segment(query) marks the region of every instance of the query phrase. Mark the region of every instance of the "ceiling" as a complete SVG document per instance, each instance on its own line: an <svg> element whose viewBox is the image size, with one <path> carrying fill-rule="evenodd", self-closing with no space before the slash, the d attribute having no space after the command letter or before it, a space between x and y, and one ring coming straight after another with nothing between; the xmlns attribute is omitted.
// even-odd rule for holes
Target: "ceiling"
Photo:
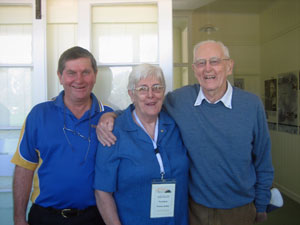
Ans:
<svg viewBox="0 0 300 225"><path fill-rule="evenodd" d="M208 10L211 12L222 12L245 13L259 13L269 6L270 5L276 1L274 0L173 0L173 9L176 10L196 10L203 11L207 12Z"/></svg>

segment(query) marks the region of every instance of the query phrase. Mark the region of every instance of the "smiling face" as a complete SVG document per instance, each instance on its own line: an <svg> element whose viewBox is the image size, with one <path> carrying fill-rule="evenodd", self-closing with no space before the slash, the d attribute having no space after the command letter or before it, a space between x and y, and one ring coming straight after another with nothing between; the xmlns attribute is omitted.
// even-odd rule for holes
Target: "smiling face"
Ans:
<svg viewBox="0 0 300 225"><path fill-rule="evenodd" d="M135 105L135 109L138 116L141 120L151 120L156 119L161 109L163 103L164 95L164 89L163 89L159 91L153 91L151 87L155 87L155 85L162 85L161 81L156 77L154 76L148 76L145 78L140 80L135 86L137 88L143 86L148 87L149 89L147 93L142 93L137 90L129 90L128 92L134 105Z"/></svg>
<svg viewBox="0 0 300 225"><path fill-rule="evenodd" d="M214 101L218 100L225 94L227 87L227 76L232 74L233 65L233 61L224 55L224 52L221 46L217 43L211 42L207 42L209 43L205 43L198 48L195 53L195 63L193 64L193 68L195 76L203 89L204 95L210 100ZM203 59L207 61L205 66L201 66L196 64ZM210 59L212 62L219 59L219 63L209 63Z"/></svg>
<svg viewBox="0 0 300 225"><path fill-rule="evenodd" d="M91 60L88 58L77 58L79 59L70 60L65 63L65 67L61 75L58 71L58 76L61 84L63 85L65 93L64 98L65 103L73 104L84 103L89 102L91 93L93 88L96 81L96 76L97 72L94 72L91 64Z"/></svg>

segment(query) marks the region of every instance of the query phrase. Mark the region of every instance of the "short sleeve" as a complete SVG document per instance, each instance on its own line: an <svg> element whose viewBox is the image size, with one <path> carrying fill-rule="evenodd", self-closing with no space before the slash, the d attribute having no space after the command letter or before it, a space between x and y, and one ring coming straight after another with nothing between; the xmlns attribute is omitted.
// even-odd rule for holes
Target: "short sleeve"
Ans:
<svg viewBox="0 0 300 225"><path fill-rule="evenodd" d="M115 192L117 188L117 178L118 174L117 173L120 162L120 160L118 148L118 140L115 145L113 145L110 147L105 146L105 147L100 143L99 143L97 151L95 168L95 172L94 189L101 190L107 192Z"/></svg>
<svg viewBox="0 0 300 225"><path fill-rule="evenodd" d="M35 139L36 135L35 134L36 130L33 124L34 123L33 118L35 117L29 114L25 121L20 134L19 141L17 147L17 149L11 161L12 163L30 170L35 170L38 164L39 160L38 150L35 147Z"/></svg>

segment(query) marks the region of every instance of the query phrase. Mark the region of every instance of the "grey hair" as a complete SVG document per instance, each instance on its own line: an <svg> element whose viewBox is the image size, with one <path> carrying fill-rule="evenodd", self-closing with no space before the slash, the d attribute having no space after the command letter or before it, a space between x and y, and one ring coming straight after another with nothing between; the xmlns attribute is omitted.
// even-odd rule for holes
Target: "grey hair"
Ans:
<svg viewBox="0 0 300 225"><path fill-rule="evenodd" d="M193 61L195 62L196 59L195 58L196 52L200 46L204 45L202 44L210 43L214 43L219 45L222 49L225 56L226 57L230 58L229 51L228 49L222 42L213 40L204 40L206 41L202 41L198 43L194 46L193 55Z"/></svg>
<svg viewBox="0 0 300 225"><path fill-rule="evenodd" d="M137 83L141 80L150 76L157 77L155 78L159 79L162 85L165 86L165 82L164 75L162 69L158 66L153 65L149 64L140 64L142 65L135 66L132 70L129 76L128 81L127 89L130 90L134 90L136 86Z"/></svg>

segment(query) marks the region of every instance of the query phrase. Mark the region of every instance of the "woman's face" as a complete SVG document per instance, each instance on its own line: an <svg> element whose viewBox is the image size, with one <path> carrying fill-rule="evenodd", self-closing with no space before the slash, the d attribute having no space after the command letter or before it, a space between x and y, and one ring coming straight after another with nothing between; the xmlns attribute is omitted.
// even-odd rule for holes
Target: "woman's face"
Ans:
<svg viewBox="0 0 300 225"><path fill-rule="evenodd" d="M165 88L162 85L161 81L157 78L154 76L149 76L143 79L142 79L136 84L135 89L134 91L130 90L128 92L134 105L135 105L136 112L140 119L156 119L161 109L163 103L164 95Z"/></svg>

